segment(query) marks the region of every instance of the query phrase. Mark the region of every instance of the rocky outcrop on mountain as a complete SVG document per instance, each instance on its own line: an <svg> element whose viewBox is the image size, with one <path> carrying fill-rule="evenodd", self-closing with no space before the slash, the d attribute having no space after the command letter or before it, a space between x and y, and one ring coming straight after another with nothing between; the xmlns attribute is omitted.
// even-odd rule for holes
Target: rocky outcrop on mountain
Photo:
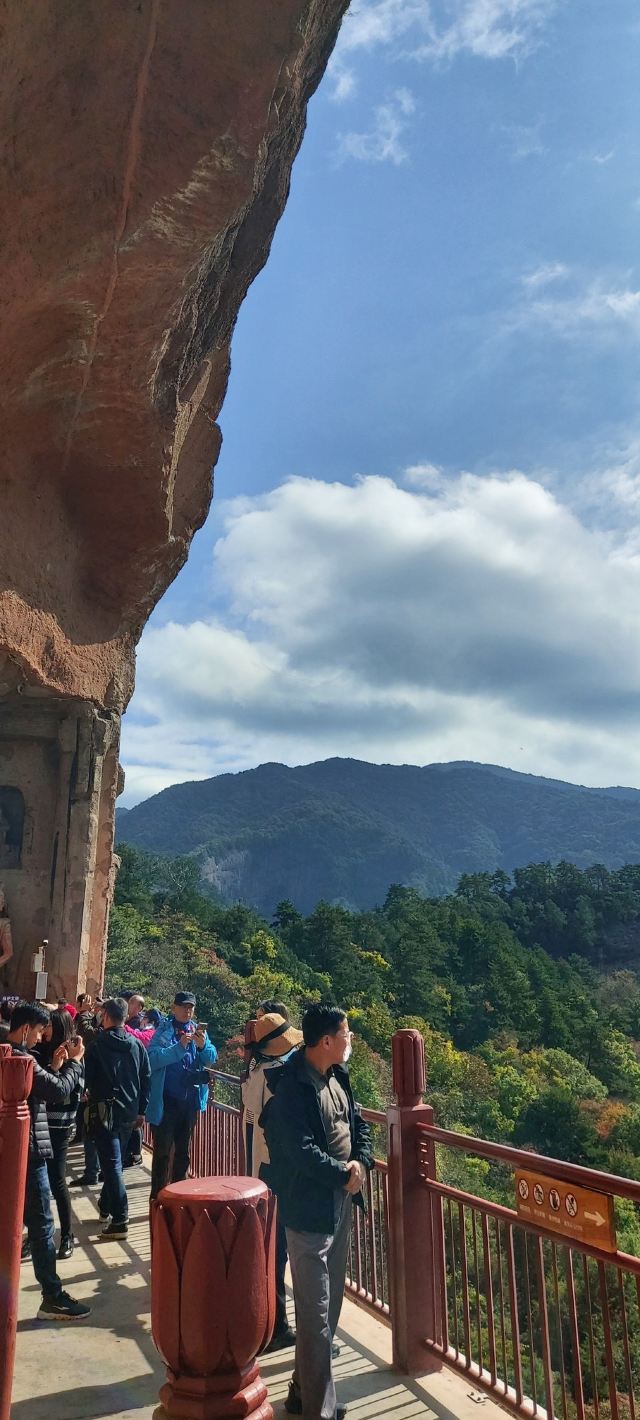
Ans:
<svg viewBox="0 0 640 1420"><path fill-rule="evenodd" d="M2 4L3 57L0 114L5 156L0 175L2 212L0 393L3 433L0 449L0 668L8 686L28 682L120 711L132 693L134 646L150 610L187 557L190 540L206 516L221 435L216 423L229 375L229 341L240 303L264 261L287 196L291 166L302 137L307 103L326 65L347 0L117 0L40 1L36 7L8 0Z"/></svg>

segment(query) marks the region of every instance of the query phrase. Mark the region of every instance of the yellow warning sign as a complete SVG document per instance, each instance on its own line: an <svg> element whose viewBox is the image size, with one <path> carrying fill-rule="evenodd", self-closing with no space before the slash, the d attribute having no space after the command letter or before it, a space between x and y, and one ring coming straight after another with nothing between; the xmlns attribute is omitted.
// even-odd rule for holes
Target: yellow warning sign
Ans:
<svg viewBox="0 0 640 1420"><path fill-rule="evenodd" d="M617 1252L613 1196L568 1184L547 1175L518 1170L515 1177L517 1211L523 1220L564 1235L568 1238L608 1252Z"/></svg>

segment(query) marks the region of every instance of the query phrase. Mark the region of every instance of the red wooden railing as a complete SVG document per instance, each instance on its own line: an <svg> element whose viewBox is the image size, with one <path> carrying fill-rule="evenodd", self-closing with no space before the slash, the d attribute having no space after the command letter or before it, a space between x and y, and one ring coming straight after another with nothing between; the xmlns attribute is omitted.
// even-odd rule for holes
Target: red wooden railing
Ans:
<svg viewBox="0 0 640 1420"><path fill-rule="evenodd" d="M362 1110L373 1129L378 1155L367 1185L367 1213L355 1209L346 1285L347 1294L392 1325L394 1362L402 1371L423 1371L449 1364L499 1399L509 1409L532 1420L640 1420L640 1258L620 1252L611 1254L529 1223L513 1209L445 1182L463 1155L488 1159L494 1183L501 1169L508 1169L510 1189L515 1169L526 1169L640 1205L640 1183L436 1127L432 1110L421 1102L425 1084L422 1038L415 1031L401 1031L394 1038L394 1085L396 1100L387 1113ZM212 1071L212 1100L195 1128L191 1155L194 1174L238 1173L244 1168L239 1076Z"/></svg>
<svg viewBox="0 0 640 1420"><path fill-rule="evenodd" d="M444 1265L433 1281L437 1325L433 1335L424 1337L426 1347L527 1416L558 1416L565 1420L634 1420L640 1401L640 1259L622 1252L610 1253L527 1222L514 1210L437 1181L430 1163L435 1145L518 1169L523 1169L640 1204L639 1182L426 1125L418 1126L418 1157L432 1235L439 1238Z"/></svg>

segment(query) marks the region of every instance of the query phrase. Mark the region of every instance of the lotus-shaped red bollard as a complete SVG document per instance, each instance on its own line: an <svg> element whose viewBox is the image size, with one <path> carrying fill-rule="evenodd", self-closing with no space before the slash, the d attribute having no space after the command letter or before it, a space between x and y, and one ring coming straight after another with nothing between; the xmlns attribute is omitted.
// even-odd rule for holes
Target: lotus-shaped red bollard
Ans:
<svg viewBox="0 0 640 1420"><path fill-rule="evenodd" d="M275 1316L275 1201L263 1182L249 1177L191 1179L165 1188L152 1205L152 1329L154 1342L167 1366L167 1381L159 1395L166 1414L184 1420L221 1420L225 1417L251 1417L255 1420L272 1420L273 1412L255 1360L272 1335Z"/></svg>

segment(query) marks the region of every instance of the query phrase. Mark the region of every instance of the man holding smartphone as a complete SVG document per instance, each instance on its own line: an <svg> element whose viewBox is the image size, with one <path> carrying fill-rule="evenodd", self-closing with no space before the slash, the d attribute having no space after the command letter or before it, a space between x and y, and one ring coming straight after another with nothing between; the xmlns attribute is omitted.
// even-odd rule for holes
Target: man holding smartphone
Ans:
<svg viewBox="0 0 640 1420"><path fill-rule="evenodd" d="M208 1100L209 1068L216 1062L217 1050L209 1040L205 1025L195 1023L196 998L191 992L176 992L172 1015L160 1024L149 1044L149 1062L151 1070L151 1090L146 1116L152 1130L154 1144L153 1151L151 1197L155 1198L160 1190L169 1182L181 1181L187 1176L192 1132L198 1113L206 1108ZM169 1168L172 1147L174 1152L170 1179Z"/></svg>

